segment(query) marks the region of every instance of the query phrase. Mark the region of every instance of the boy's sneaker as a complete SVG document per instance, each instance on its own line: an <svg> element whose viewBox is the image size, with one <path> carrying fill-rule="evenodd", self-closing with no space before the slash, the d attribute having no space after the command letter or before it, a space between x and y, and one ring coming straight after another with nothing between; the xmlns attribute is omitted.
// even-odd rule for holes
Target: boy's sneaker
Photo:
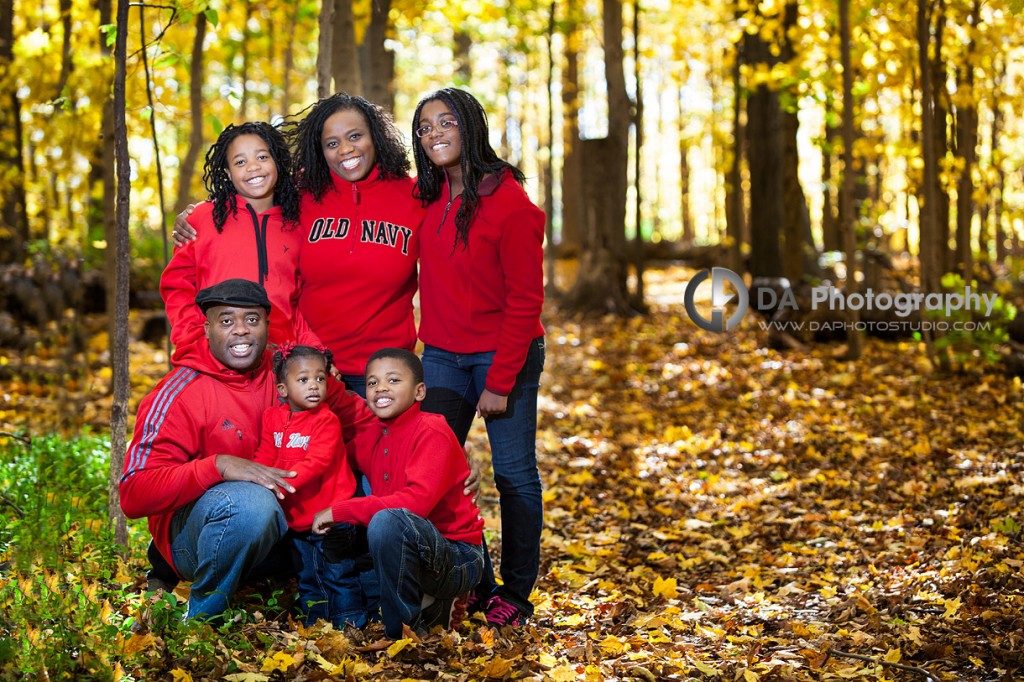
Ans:
<svg viewBox="0 0 1024 682"><path fill-rule="evenodd" d="M446 630L458 628L467 615L466 605L469 595L463 594L451 599L435 599L426 595L424 600L433 599L430 603L423 607L420 614L419 628L426 632L430 631L433 627L439 625Z"/></svg>
<svg viewBox="0 0 1024 682"><path fill-rule="evenodd" d="M513 626L519 626L525 624L528 617L520 608L505 600L499 595L495 595L487 602L486 609L486 619L489 625L493 627L500 627L508 625Z"/></svg>

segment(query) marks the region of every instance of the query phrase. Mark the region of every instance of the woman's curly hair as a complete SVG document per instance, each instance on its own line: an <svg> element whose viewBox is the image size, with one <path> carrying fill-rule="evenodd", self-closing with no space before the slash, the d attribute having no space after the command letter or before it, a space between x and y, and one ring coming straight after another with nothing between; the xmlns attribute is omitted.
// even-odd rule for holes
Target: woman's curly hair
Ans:
<svg viewBox="0 0 1024 682"><path fill-rule="evenodd" d="M447 106L458 122L457 129L461 142L461 166L464 186L461 204L455 217L456 239L452 249L460 243L467 248L469 229L479 207L478 187L482 179L489 174L499 175L504 171L509 171L521 186L525 181L525 176L517 167L499 158L490 145L486 112L480 103L470 93L454 88L443 88L427 95L419 101L412 120L413 134L418 127L423 107L431 101L440 100ZM425 206L439 199L445 182L445 171L431 162L422 144L414 144L414 156L417 174L417 180L413 195L420 199Z"/></svg>
<svg viewBox="0 0 1024 682"><path fill-rule="evenodd" d="M337 112L344 110L352 110L360 112L367 123L375 150L376 160L375 166L384 180L408 178L411 167L403 137L394 124L391 116L380 107L359 96L350 95L342 92L320 100L296 116L304 116L300 121L289 123L286 133L295 151L296 182L299 193L310 193L318 203L327 191L333 187L332 172L323 155L321 138L326 120Z"/></svg>
<svg viewBox="0 0 1024 682"><path fill-rule="evenodd" d="M204 168L203 181L213 205L213 219L217 231L221 232L230 212L233 217L238 209L236 198L237 193L228 171L228 149L235 139L243 135L256 135L266 143L271 157L276 165L278 178L274 190L274 203L281 207L286 229L291 230L297 226L299 218L299 205L298 192L293 181L292 158L285 138L277 128L266 122L248 122L237 125L232 124L225 127L206 155Z"/></svg>
<svg viewBox="0 0 1024 682"><path fill-rule="evenodd" d="M325 363L325 370L329 375L333 360L333 354L329 349L322 347L314 347L306 345L298 345L288 342L278 346L272 357L273 363L272 368L278 383L284 383L287 365L291 359L306 357L315 357L322 358Z"/></svg>

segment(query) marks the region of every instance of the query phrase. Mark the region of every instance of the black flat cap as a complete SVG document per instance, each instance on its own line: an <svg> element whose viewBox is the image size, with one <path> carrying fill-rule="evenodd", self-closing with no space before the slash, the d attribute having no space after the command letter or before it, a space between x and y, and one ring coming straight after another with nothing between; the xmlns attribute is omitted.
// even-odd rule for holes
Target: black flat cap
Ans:
<svg viewBox="0 0 1024 682"><path fill-rule="evenodd" d="M225 305L239 307L263 307L269 314L271 307L267 293L263 286L250 280L236 278L225 280L219 283L200 290L196 296L195 301L204 313L211 307L218 305Z"/></svg>

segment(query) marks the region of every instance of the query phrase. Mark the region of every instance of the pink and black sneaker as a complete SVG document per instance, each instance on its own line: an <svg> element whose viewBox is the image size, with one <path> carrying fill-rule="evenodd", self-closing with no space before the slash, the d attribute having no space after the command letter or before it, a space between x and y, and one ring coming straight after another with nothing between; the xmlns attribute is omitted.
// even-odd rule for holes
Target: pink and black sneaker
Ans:
<svg viewBox="0 0 1024 682"><path fill-rule="evenodd" d="M493 627L514 626L524 625L528 619L528 615L523 612L520 608L505 600L499 595L494 595L487 603L485 608L487 623Z"/></svg>

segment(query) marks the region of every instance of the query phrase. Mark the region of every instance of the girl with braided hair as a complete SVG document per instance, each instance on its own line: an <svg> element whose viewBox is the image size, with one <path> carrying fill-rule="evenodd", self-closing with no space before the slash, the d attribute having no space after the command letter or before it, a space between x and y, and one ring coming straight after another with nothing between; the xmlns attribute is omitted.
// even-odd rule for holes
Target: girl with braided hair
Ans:
<svg viewBox="0 0 1024 682"><path fill-rule="evenodd" d="M210 199L195 206L187 221L197 228L198 238L176 251L161 276L160 289L171 326L171 340L175 346L172 364L179 364L196 343L203 341L205 317L194 301L199 290L228 279L240 278L258 282L267 290L271 305L269 339L273 343L295 340L316 345L320 342L298 311L299 284L298 259L301 234L296 228L299 220L299 197L292 180L292 160L284 136L272 125L260 121L226 126L207 153L203 178Z"/></svg>
<svg viewBox="0 0 1024 682"><path fill-rule="evenodd" d="M417 178L415 194L427 208L420 240L420 329L427 394L422 409L443 414L462 444L476 415L485 419L501 513L501 586L497 586L490 564L468 607L485 610L488 622L495 626L522 624L534 611L529 599L539 572L540 539L543 521L542 492L536 457L537 395L545 351L542 326L544 213L531 202L523 188L523 172L498 157L490 145L485 110L470 93L447 87L421 99L413 118Z"/></svg>
<svg viewBox="0 0 1024 682"><path fill-rule="evenodd" d="M332 357L330 350L286 343L279 346L272 356L278 394L284 402L263 412L260 444L254 456L255 462L272 467L284 467L297 475L289 481L296 490L280 501L287 522L298 569L299 611L303 624L312 625L320 618L340 627L347 623L366 625L366 611L357 572L353 571L354 559L340 559L324 549L325 536L311 533L314 514L337 499L349 499L355 491L355 478L348 464L339 420L326 403L327 385ZM352 524L340 524L331 531L332 550L340 550L339 544L351 545L357 531Z"/></svg>

